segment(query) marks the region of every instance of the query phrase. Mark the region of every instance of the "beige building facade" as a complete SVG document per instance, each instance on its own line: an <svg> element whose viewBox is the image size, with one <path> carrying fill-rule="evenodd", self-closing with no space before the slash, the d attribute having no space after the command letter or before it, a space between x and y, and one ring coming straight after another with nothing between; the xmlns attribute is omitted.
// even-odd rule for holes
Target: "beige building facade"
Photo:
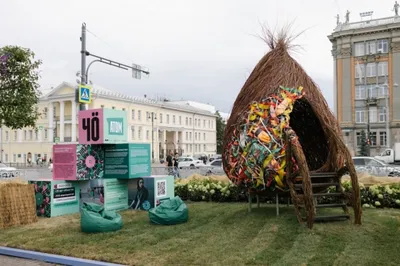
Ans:
<svg viewBox="0 0 400 266"><path fill-rule="evenodd" d="M141 98L124 95L93 85L92 92L92 102L89 106L90 109L102 108L124 110L128 113L128 142L139 143L150 143L155 163L165 157L170 151L185 155L205 154L209 156L216 153L216 117L214 113L198 108L176 104L172 102L158 101L146 98ZM14 130L4 127L0 131L1 161L8 163L25 163L30 156L34 162L39 158L45 157L47 161L52 157L52 146L58 143L78 143L78 118L79 106L75 101L75 85L64 82L58 86L42 96L38 105L41 115L36 124L36 128L25 128Z"/></svg>
<svg viewBox="0 0 400 266"><path fill-rule="evenodd" d="M400 80L400 16L384 18L372 19L364 19L363 21L339 23L332 33L328 37L332 44L332 53L334 64L334 112L341 126L345 143L353 155L359 155L362 139L363 130L369 140L371 156L379 154L395 143L400 141L400 92L399 88Z"/></svg>

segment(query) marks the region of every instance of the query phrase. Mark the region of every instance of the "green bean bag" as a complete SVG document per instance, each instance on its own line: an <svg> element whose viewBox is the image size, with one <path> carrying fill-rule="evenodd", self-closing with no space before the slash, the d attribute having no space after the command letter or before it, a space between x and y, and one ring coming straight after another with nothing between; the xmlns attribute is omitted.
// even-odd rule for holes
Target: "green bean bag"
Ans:
<svg viewBox="0 0 400 266"><path fill-rule="evenodd" d="M177 197L170 199L162 201L159 206L156 207L149 210L149 217L151 222L155 224L166 225L172 225L177 224L184 223L188 221L188 209L186 205L178 195Z"/></svg>
<svg viewBox="0 0 400 266"><path fill-rule="evenodd" d="M108 232L117 231L123 228L123 224L122 217L117 213L113 211L105 211L103 206L98 204L92 203L83 203L81 214L81 228L82 232L89 233Z"/></svg>

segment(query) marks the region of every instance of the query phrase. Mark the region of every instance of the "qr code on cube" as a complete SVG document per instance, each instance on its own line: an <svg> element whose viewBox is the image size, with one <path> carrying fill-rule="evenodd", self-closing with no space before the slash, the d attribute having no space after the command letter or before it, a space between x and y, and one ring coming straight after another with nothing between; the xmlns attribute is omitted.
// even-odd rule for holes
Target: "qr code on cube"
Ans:
<svg viewBox="0 0 400 266"><path fill-rule="evenodd" d="M166 180L161 180L163 181L157 181L157 197L167 196L165 195L167 195L166 190Z"/></svg>

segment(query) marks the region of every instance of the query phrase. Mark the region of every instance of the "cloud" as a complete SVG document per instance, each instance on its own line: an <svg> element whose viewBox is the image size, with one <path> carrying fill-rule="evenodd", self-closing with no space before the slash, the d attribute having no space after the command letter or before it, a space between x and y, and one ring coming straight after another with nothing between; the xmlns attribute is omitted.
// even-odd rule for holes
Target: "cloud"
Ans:
<svg viewBox="0 0 400 266"><path fill-rule="evenodd" d="M358 20L358 12L374 10L374 16L388 17L393 4L371 3L359 0L350 1L336 0L322 1L318 0L296 1L282 0L278 2L270 0L221 0L217 1L205 0L155 0L149 1L131 0L107 1L85 0L56 1L50 0L15 0L3 1L0 16L5 23L0 24L2 35L0 46L12 44L31 48L43 62L41 86L45 87L56 86L63 81L75 82L75 73L80 70L80 38L82 22L86 22L89 31L87 35L87 49L92 53L127 64L137 63L148 67L151 73L148 79L134 80L131 73L107 65L95 63L90 69L89 78L95 83L112 90L132 95L164 95L174 99L189 99L212 103L220 110L229 112L237 94L254 66L267 51L266 45L253 35L261 33L260 22L277 28L294 21L293 33L307 29L295 42L305 49L294 55L304 68L320 85L328 101L332 106L332 68L331 45L327 37L335 26L337 12L343 17L347 9L351 10L350 21ZM88 58L88 63L94 58Z"/></svg>

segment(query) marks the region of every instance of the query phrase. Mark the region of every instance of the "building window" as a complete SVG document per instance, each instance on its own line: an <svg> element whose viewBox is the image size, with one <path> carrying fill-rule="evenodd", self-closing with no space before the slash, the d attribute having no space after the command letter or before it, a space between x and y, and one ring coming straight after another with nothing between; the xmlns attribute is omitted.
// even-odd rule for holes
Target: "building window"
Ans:
<svg viewBox="0 0 400 266"><path fill-rule="evenodd" d="M194 119L194 126L197 126L197 119Z"/></svg>
<svg viewBox="0 0 400 266"><path fill-rule="evenodd" d="M44 118L48 118L48 109L46 106L44 109Z"/></svg>
<svg viewBox="0 0 400 266"><path fill-rule="evenodd" d="M191 142L192 138L192 132L190 132L189 135L189 139Z"/></svg>
<svg viewBox="0 0 400 266"><path fill-rule="evenodd" d="M365 53L364 46L364 42L360 42L362 43L355 43L354 46L354 55L357 56L363 56Z"/></svg>
<svg viewBox="0 0 400 266"><path fill-rule="evenodd" d="M33 140L33 131L31 130L29 130L29 139L32 140Z"/></svg>
<svg viewBox="0 0 400 266"><path fill-rule="evenodd" d="M16 160L16 154L14 152L13 157L13 161L15 164Z"/></svg>
<svg viewBox="0 0 400 266"><path fill-rule="evenodd" d="M370 41L366 43L366 46L367 54L376 54L376 42L374 41Z"/></svg>
<svg viewBox="0 0 400 266"><path fill-rule="evenodd" d="M379 91L379 87L378 87L375 85L368 85L366 86L368 94L367 97L370 98L377 98L378 96Z"/></svg>
<svg viewBox="0 0 400 266"><path fill-rule="evenodd" d="M188 118L186 116L185 121L185 125L188 126Z"/></svg>
<svg viewBox="0 0 400 266"><path fill-rule="evenodd" d="M368 63L367 66L366 76L369 77L376 77L376 63Z"/></svg>
<svg viewBox="0 0 400 266"><path fill-rule="evenodd" d="M132 108L131 115L132 120L135 120L135 110L133 109Z"/></svg>
<svg viewBox="0 0 400 266"><path fill-rule="evenodd" d="M388 74L388 62L379 62L378 65L378 76L387 76Z"/></svg>
<svg viewBox="0 0 400 266"><path fill-rule="evenodd" d="M378 89L378 93L380 98L385 98L386 96L387 94L388 96L388 90L387 86L380 86Z"/></svg>
<svg viewBox="0 0 400 266"><path fill-rule="evenodd" d="M365 115L365 111L363 110L356 110L356 123L365 123L366 121Z"/></svg>
<svg viewBox="0 0 400 266"><path fill-rule="evenodd" d="M363 64L358 64L358 62L355 66L355 77L358 78L364 78L365 76L365 65Z"/></svg>
<svg viewBox="0 0 400 266"><path fill-rule="evenodd" d="M28 131L24 130L24 140L27 140L27 132Z"/></svg>
<svg viewBox="0 0 400 266"><path fill-rule="evenodd" d="M198 127L201 127L201 121L202 120L198 119Z"/></svg>
<svg viewBox="0 0 400 266"><path fill-rule="evenodd" d="M370 107L369 112L369 122L372 123L376 123L378 122L377 107Z"/></svg>
<svg viewBox="0 0 400 266"><path fill-rule="evenodd" d="M160 120L160 123L163 123L163 115L161 112L159 116Z"/></svg>
<svg viewBox="0 0 400 266"><path fill-rule="evenodd" d="M356 86L355 89L355 99L365 99L366 93L365 87L363 86Z"/></svg>
<svg viewBox="0 0 400 266"><path fill-rule="evenodd" d="M146 130L146 139L149 140L150 138L150 131L148 130Z"/></svg>
<svg viewBox="0 0 400 266"><path fill-rule="evenodd" d="M5 141L9 141L9 132L7 131L5 131Z"/></svg>
<svg viewBox="0 0 400 266"><path fill-rule="evenodd" d="M182 118L183 117L179 116L179 125L182 125Z"/></svg>
<svg viewBox="0 0 400 266"><path fill-rule="evenodd" d="M203 128L207 127L206 126L206 120L203 120Z"/></svg>
<svg viewBox="0 0 400 266"><path fill-rule="evenodd" d="M380 107L379 112L379 122L386 122L386 108L384 107Z"/></svg>
<svg viewBox="0 0 400 266"><path fill-rule="evenodd" d="M189 124L191 127L192 123L192 118L189 118Z"/></svg>
<svg viewBox="0 0 400 266"><path fill-rule="evenodd" d="M134 140L135 138L135 127L133 126L131 126L131 139Z"/></svg>
<svg viewBox="0 0 400 266"><path fill-rule="evenodd" d="M38 129L35 129L35 134L36 140L39 140L39 133Z"/></svg>
<svg viewBox="0 0 400 266"><path fill-rule="evenodd" d="M380 146L386 146L387 144L387 137L386 132L379 132L379 137L380 143L379 141Z"/></svg>
<svg viewBox="0 0 400 266"><path fill-rule="evenodd" d="M203 147L203 151L206 152L206 144L204 144Z"/></svg>
<svg viewBox="0 0 400 266"><path fill-rule="evenodd" d="M206 138L206 133L203 133L203 139L205 142Z"/></svg>
<svg viewBox="0 0 400 266"><path fill-rule="evenodd" d="M195 132L195 141L197 141L197 132Z"/></svg>
<svg viewBox="0 0 400 266"><path fill-rule="evenodd" d="M18 140L17 139L17 131L14 131L14 141Z"/></svg>
<svg viewBox="0 0 400 266"><path fill-rule="evenodd" d="M167 114L166 117L166 123L169 124L169 114Z"/></svg>
<svg viewBox="0 0 400 266"><path fill-rule="evenodd" d="M56 117L56 107L53 107L53 117Z"/></svg>
<svg viewBox="0 0 400 266"><path fill-rule="evenodd" d="M139 122L140 120L141 122L141 110L138 110L137 114Z"/></svg>
<svg viewBox="0 0 400 266"><path fill-rule="evenodd" d="M388 44L388 40L384 39L385 40L378 40L377 45L377 52L380 53L388 53L388 49L389 45Z"/></svg>
<svg viewBox="0 0 400 266"><path fill-rule="evenodd" d="M150 120L150 113L148 112L146 112L146 121L149 122Z"/></svg>
<svg viewBox="0 0 400 266"><path fill-rule="evenodd" d="M377 144L377 133L375 132L370 132L370 139L369 137L371 145L372 146L376 146Z"/></svg>
<svg viewBox="0 0 400 266"><path fill-rule="evenodd" d="M174 114L172 117L172 123L175 124L176 123L176 119L174 118L176 118Z"/></svg>
<svg viewBox="0 0 400 266"><path fill-rule="evenodd" d="M46 128L44 131L44 138L47 139L48 137L48 132Z"/></svg>
<svg viewBox="0 0 400 266"><path fill-rule="evenodd" d="M141 140L141 137L142 127L139 127L138 132L138 139Z"/></svg>
<svg viewBox="0 0 400 266"><path fill-rule="evenodd" d="M209 120L208 123L208 128L211 128L211 120Z"/></svg>

